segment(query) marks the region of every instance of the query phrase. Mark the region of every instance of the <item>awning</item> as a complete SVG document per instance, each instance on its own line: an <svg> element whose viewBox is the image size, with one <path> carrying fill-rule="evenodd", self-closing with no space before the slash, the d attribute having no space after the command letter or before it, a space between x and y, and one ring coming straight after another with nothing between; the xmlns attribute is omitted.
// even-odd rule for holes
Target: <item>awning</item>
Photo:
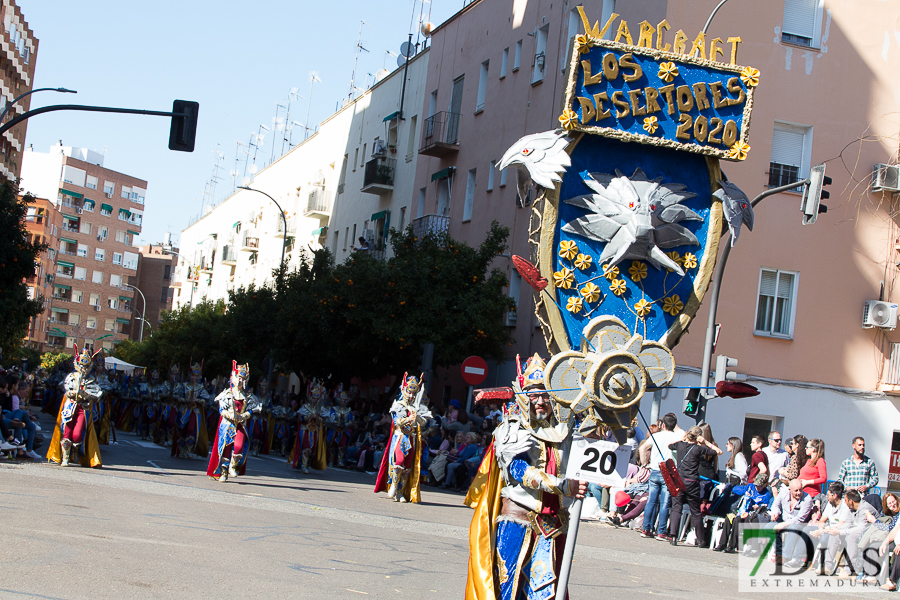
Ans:
<svg viewBox="0 0 900 600"><path fill-rule="evenodd" d="M86 204L90 204L92 208L95 207L95 201L90 199L85 199L84 202L85 206Z"/></svg>
<svg viewBox="0 0 900 600"><path fill-rule="evenodd" d="M120 215L124 213L125 214L130 218L131 216L131 212L128 210L120 207L119 212Z"/></svg>
<svg viewBox="0 0 900 600"><path fill-rule="evenodd" d="M136 236L140 235L140 233L135 231L130 230L126 230L128 231L126 232Z"/></svg>
<svg viewBox="0 0 900 600"><path fill-rule="evenodd" d="M450 177L451 173L451 167L446 168L441 170L431 175L431 181L433 182L441 179Z"/></svg>
<svg viewBox="0 0 900 600"><path fill-rule="evenodd" d="M68 313L68 308L52 307L51 306L51 311L61 313Z"/></svg>
<svg viewBox="0 0 900 600"><path fill-rule="evenodd" d="M119 297L120 300L129 301L133 299L131 297L119 296Z"/></svg>
<svg viewBox="0 0 900 600"><path fill-rule="evenodd" d="M65 219L76 220L80 219L80 217L66 214L67 213L62 213L63 218Z"/></svg>
<svg viewBox="0 0 900 600"><path fill-rule="evenodd" d="M379 212L372 215L370 220L373 221L377 221L381 219L386 217L386 215L391 211L387 210L384 210Z"/></svg>
<svg viewBox="0 0 900 600"><path fill-rule="evenodd" d="M60 237L59 240L65 242L75 244L77 244L77 241L69 238L66 238Z"/></svg>
<svg viewBox="0 0 900 600"><path fill-rule="evenodd" d="M311 235L315 237L316 236L320 236L325 233L327 232L327 226L324 226L312 231Z"/></svg>
<svg viewBox="0 0 900 600"><path fill-rule="evenodd" d="M236 221L232 226L232 228L236 228L237 226L241 224L241 221Z"/></svg>
<svg viewBox="0 0 900 600"><path fill-rule="evenodd" d="M71 286L67 285L59 284L55 284L54 283L55 287L68 290L71 289Z"/></svg>
<svg viewBox="0 0 900 600"><path fill-rule="evenodd" d="M74 268L74 263L66 262L67 261L58 260L57 263L58 266L62 266L67 267Z"/></svg>
<svg viewBox="0 0 900 600"><path fill-rule="evenodd" d="M131 321L129 319L121 318L116 318L116 322L119 323L126 324L130 324Z"/></svg>
<svg viewBox="0 0 900 600"><path fill-rule="evenodd" d="M112 206L108 204L102 203L101 206L101 210L105 210L106 211L111 212L113 208Z"/></svg>
<svg viewBox="0 0 900 600"><path fill-rule="evenodd" d="M76 192L71 191L61 188L60 191L61 192L70 196L78 198L82 198L83 194Z"/></svg>
<svg viewBox="0 0 900 600"><path fill-rule="evenodd" d="M399 111L395 111L389 115L384 118L383 121L384 122L390 121L399 116L400 112Z"/></svg>

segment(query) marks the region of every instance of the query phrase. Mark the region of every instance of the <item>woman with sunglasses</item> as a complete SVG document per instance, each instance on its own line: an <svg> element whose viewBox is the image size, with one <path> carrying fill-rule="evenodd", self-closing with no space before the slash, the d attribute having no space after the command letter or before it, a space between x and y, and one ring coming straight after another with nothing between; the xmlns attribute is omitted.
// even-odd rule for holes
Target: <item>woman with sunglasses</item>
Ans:
<svg viewBox="0 0 900 600"><path fill-rule="evenodd" d="M825 442L819 439L811 439L806 446L806 453L809 458L801 468L798 475L803 491L813 497L821 493L821 485L827 481L827 468L825 460Z"/></svg>

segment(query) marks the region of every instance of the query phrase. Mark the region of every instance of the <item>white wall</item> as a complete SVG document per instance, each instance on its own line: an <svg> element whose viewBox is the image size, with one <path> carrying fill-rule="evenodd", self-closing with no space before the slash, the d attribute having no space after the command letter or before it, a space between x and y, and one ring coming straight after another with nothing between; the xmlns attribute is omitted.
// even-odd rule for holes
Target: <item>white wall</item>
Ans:
<svg viewBox="0 0 900 600"><path fill-rule="evenodd" d="M21 175L21 187L24 192L30 193L36 197L48 199L55 204L58 197L59 185L62 180L63 155L58 153L40 153L28 149L23 153Z"/></svg>

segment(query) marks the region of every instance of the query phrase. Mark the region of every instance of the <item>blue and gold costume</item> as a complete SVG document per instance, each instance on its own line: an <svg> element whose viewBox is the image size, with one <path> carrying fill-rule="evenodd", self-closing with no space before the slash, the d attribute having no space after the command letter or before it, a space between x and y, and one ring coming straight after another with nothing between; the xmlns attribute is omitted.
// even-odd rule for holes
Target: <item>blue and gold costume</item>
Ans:
<svg viewBox="0 0 900 600"><path fill-rule="evenodd" d="M207 475L225 483L229 478L244 474L246 466L249 441L246 433L245 422L249 420L252 414L261 410L259 399L247 390L247 381L249 377L249 365L238 365L234 360L230 387L224 390L216 399L219 405L220 418L217 432L211 451Z"/></svg>

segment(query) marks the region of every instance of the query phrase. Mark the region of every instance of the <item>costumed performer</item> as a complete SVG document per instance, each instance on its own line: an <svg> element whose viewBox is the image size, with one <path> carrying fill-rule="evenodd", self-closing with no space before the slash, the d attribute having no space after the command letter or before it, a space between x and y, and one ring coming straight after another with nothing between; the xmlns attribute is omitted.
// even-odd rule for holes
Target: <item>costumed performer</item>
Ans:
<svg viewBox="0 0 900 600"><path fill-rule="evenodd" d="M195 455L206 457L209 445L205 423L205 406L210 396L206 389L200 381L203 368L203 362L190 364L189 382L180 385L176 390L175 396L178 401L178 411L173 436L171 455L177 458L190 458Z"/></svg>
<svg viewBox="0 0 900 600"><path fill-rule="evenodd" d="M556 598L556 583L561 565L568 524L567 506L575 497L582 498L587 490L586 482L565 479L564 474L571 440L572 414L558 405L546 390L543 373L545 365L537 354L526 363L513 385L514 399L504 407L504 419L495 431L492 446L487 451L466 500L475 510L469 533L470 556L466 595L466 600L526 600Z"/></svg>
<svg viewBox="0 0 900 600"><path fill-rule="evenodd" d="M422 439L422 429L432 417L430 411L422 400L425 392L423 382L424 374L418 379L405 373L401 384L400 397L392 404L390 411L392 418L392 434L384 453L376 482L375 492L388 491L387 497L399 502L421 502L420 489L421 456L423 447Z"/></svg>
<svg viewBox="0 0 900 600"><path fill-rule="evenodd" d="M106 369L105 362L105 356L101 353L95 360L95 368L97 375L97 382L103 392L102 399L96 403L93 413L94 428L97 433L98 443L102 445L108 445L111 433L111 427L115 424L112 418L117 387L115 379L115 373Z"/></svg>
<svg viewBox="0 0 900 600"><path fill-rule="evenodd" d="M153 435L153 441L159 445L168 446L173 440L178 412L178 394L181 386L180 369L179 364L172 364L169 370L169 378L164 384L164 391L161 391L160 397L159 414Z"/></svg>
<svg viewBox="0 0 900 600"><path fill-rule="evenodd" d="M333 393L336 404L324 409L322 415L326 424L326 438L328 454L328 466L332 467L335 463L340 467L344 467L344 458L350 439L350 430L353 420L353 416L349 406L351 396L343 388L343 384L339 384Z"/></svg>
<svg viewBox="0 0 900 600"><path fill-rule="evenodd" d="M262 408L260 412L254 415L247 424L248 435L250 440L251 453L255 456L259 456L261 452L268 455L270 446L269 425L271 420L271 403L267 377L261 376L257 384L256 389L257 396L260 400Z"/></svg>
<svg viewBox="0 0 900 600"><path fill-rule="evenodd" d="M101 467L102 463L92 413L94 405L101 398L103 393L98 383L93 361L99 352L92 354L85 348L79 353L76 345L74 363L75 371L69 374L64 381L64 397L62 401L47 456L48 460L58 463L63 467L69 466L73 450L80 465L87 467Z"/></svg>
<svg viewBox="0 0 900 600"><path fill-rule="evenodd" d="M327 465L326 452L324 440L322 433L322 421L320 415L321 407L326 395L326 388L314 378L308 383L306 401L296 412L298 425L297 435L288 461L295 469L299 468L303 473L308 474L310 465L317 470L324 470Z"/></svg>
<svg viewBox="0 0 900 600"><path fill-rule="evenodd" d="M220 393L216 399L219 405L220 421L211 450L207 475L225 483L229 477L235 477L245 473L249 444L245 424L252 414L260 410L259 400L246 389L249 376L249 364L239 365L233 360L233 369L229 387Z"/></svg>

